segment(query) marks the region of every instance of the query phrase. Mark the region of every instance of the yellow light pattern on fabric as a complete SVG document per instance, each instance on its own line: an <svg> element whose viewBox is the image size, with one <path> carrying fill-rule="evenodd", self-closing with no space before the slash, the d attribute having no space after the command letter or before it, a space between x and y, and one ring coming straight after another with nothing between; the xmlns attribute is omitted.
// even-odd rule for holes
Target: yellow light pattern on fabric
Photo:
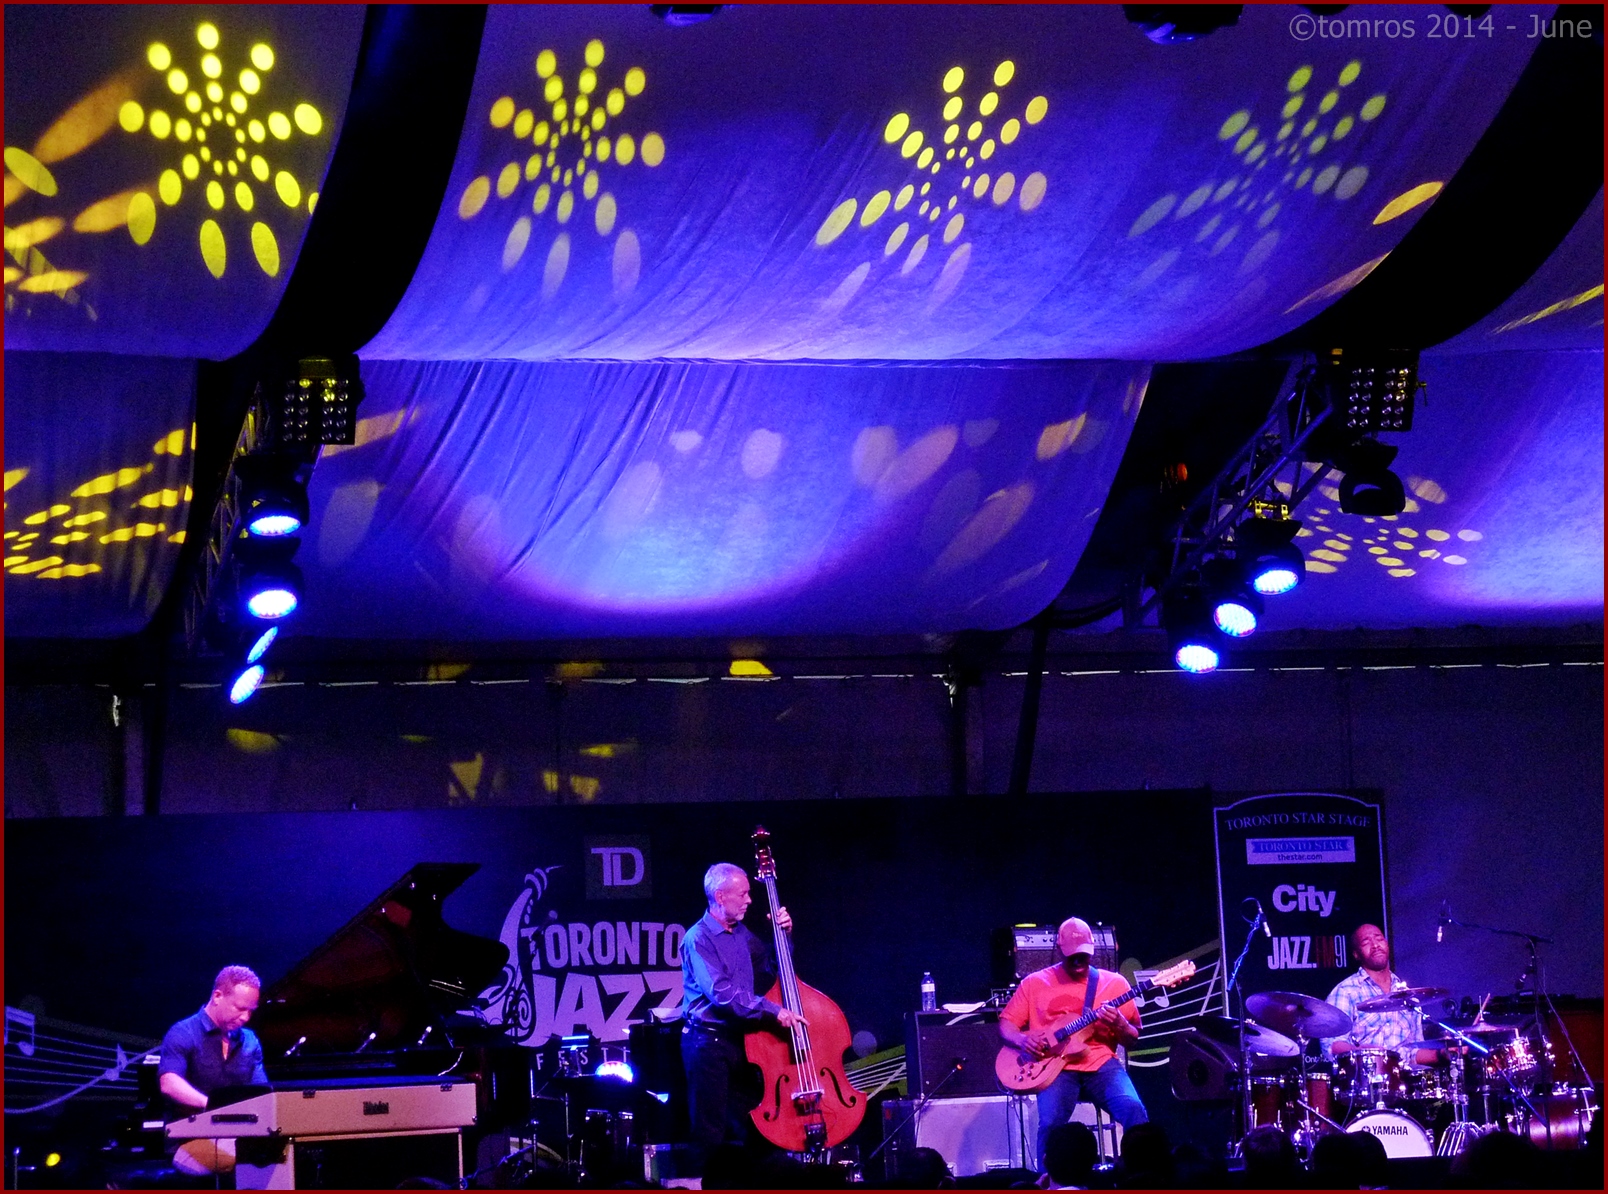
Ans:
<svg viewBox="0 0 1608 1194"><path fill-rule="evenodd" d="M1492 330L1489 335L1498 335L1539 321L1590 302L1603 296L1604 292L1604 285L1600 283L1588 289L1549 305L1537 311L1503 324Z"/></svg>
<svg viewBox="0 0 1608 1194"><path fill-rule="evenodd" d="M314 104L298 97L290 106L291 116L275 108L262 119L248 113L259 98L273 103L275 53L269 44L258 42L245 51L246 63L230 67L227 31L209 20L195 27L196 44L203 53L194 61L212 108L206 109L199 94L190 89L190 74L175 63L175 52L163 41L147 46L146 64L165 79L167 87L199 121L199 128L158 108L146 115L125 104L120 113L121 128L132 136L146 129L159 141L172 134L179 142L200 142L199 155L183 154L178 169L163 170L153 194L146 194L136 219L133 199L126 224L136 244L151 244L157 231L155 197L167 208L177 208L188 198L184 180L196 181L207 165L215 176L197 197L215 212L224 213L227 205L221 179L237 180L244 165L260 183L277 172L276 190L290 212L276 212L275 221L302 219L311 214L312 199L304 213L300 202L305 188L290 169L274 166L260 153L248 158L243 145L248 140L259 145L271 138L286 143L296 135L312 139L326 135L324 116ZM268 277L277 276L280 268L279 238L265 217L231 223L252 245L251 257ZM198 240L203 265L216 278L223 278L229 262L226 225L209 217L199 227ZM232 181L228 192L241 216L256 213L256 194L244 181ZM239 89L226 92L220 79L237 78ZM307 159L308 153L297 145L294 149ZM232 131L232 151L217 146L230 144Z"/></svg>
<svg viewBox="0 0 1608 1194"><path fill-rule="evenodd" d="M509 131L521 146L512 162L490 168L467 183L457 202L458 218L469 222L486 212L493 188L492 171L496 171L495 193L499 200L513 199L522 185L532 185L528 214L513 217L503 244L501 263L504 273L523 267L527 246L539 234L535 219L551 211L555 223L567 226L579 202L594 203L590 223L600 237L616 239L611 258L612 293L617 300L630 293L641 274L640 242L630 228L620 228L620 202L599 170L602 165L660 167L668 155L665 140L658 132L614 132L613 121L625 114L628 100L645 93L647 74L639 65L627 68L612 87L600 71L609 56L601 38L587 41L580 55L583 65L569 82L562 71L559 50L544 48L534 56L535 88L542 98L529 108L521 108L515 95L501 96L485 115L492 127ZM572 248L569 232L561 231L549 247L542 267L544 300L554 297L567 275ZM593 137L608 125L611 135Z"/></svg>
<svg viewBox="0 0 1608 1194"><path fill-rule="evenodd" d="M1362 62L1354 60L1341 68L1335 82L1308 108L1315 71L1309 64L1298 67L1288 78L1285 94L1265 116L1267 129L1277 125L1276 134L1265 134L1253 107L1239 108L1214 123L1212 136L1230 155L1221 168L1230 178L1193 179L1132 210L1129 237L1141 237L1159 226L1172 227L1172 220L1199 220L1190 242L1200 250L1180 250L1170 265L1188 251L1198 265L1225 254L1235 262L1235 274L1252 276L1243 293L1268 285L1258 273L1273 257L1282 234L1274 224L1312 180L1307 197L1324 196L1344 203L1364 190L1370 175L1365 163L1331 162L1314 176L1312 167L1297 168L1300 159L1320 154L1353 129L1355 116L1336 112L1348 94L1342 90L1362 75ZM1300 300L1292 308L1338 294L1361 280L1377 261ZM1280 157L1286 168L1281 182L1257 195L1249 190L1257 175ZM1238 217L1215 208L1237 192L1231 209L1245 213L1264 234L1240 241ZM1137 290L1157 279L1164 258L1151 258L1131 284ZM1173 290L1176 302L1188 302L1199 275L1184 278ZM1317 112L1296 133L1295 117L1304 110ZM1333 111L1338 118L1332 127L1325 129L1321 121ZM1187 192L1187 199L1180 205L1176 197Z"/></svg>

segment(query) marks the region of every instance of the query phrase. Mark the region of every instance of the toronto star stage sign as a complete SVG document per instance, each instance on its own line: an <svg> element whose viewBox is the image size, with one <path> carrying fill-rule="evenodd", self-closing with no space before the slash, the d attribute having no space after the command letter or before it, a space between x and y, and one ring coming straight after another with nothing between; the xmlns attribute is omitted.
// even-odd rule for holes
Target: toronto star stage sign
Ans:
<svg viewBox="0 0 1608 1194"><path fill-rule="evenodd" d="M1214 810L1219 897L1219 919L1225 959L1237 956L1260 904L1272 935L1254 934L1240 978L1245 995L1276 988L1323 997L1354 965L1349 956L1348 936L1362 923L1374 923L1388 932L1382 860L1381 806L1349 796L1317 793L1284 793L1248 797Z"/></svg>

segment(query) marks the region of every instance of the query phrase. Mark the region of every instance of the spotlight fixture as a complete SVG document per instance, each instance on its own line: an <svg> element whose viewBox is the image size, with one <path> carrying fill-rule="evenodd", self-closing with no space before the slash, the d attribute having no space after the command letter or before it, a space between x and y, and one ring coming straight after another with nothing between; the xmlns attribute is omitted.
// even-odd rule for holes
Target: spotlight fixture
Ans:
<svg viewBox="0 0 1608 1194"><path fill-rule="evenodd" d="M1376 516L1399 515L1405 509L1406 499L1402 480L1387 467L1397 457L1397 446L1383 444L1372 438L1364 438L1333 454L1331 462L1344 473L1339 486L1339 506L1343 513Z"/></svg>
<svg viewBox="0 0 1608 1194"><path fill-rule="evenodd" d="M1292 542L1301 525L1300 521L1286 518L1252 517L1234 527L1233 541L1237 563L1245 580L1256 593L1267 596L1288 592L1301 582L1305 574L1305 556Z"/></svg>
<svg viewBox="0 0 1608 1194"><path fill-rule="evenodd" d="M1220 557L1207 562L1202 569L1203 584L1215 629L1230 638L1239 639L1247 637L1256 630L1263 610L1262 598L1246 584L1235 562L1227 558Z"/></svg>
<svg viewBox="0 0 1608 1194"><path fill-rule="evenodd" d="M310 464L288 455L259 455L242 457L236 463L235 471L239 480L241 517L247 534L259 538L282 538L299 533L306 524L308 517L308 502L304 472L310 474Z"/></svg>
<svg viewBox="0 0 1608 1194"><path fill-rule="evenodd" d="M704 22L718 13L725 6L721 4L653 4L648 6L653 16L672 27L683 27Z"/></svg>
<svg viewBox="0 0 1608 1194"><path fill-rule="evenodd" d="M1194 41L1219 29L1236 25L1243 9L1242 5L1183 4L1179 5L1123 5L1124 14L1129 22L1137 26L1149 40L1157 44L1176 44Z"/></svg>
<svg viewBox="0 0 1608 1194"><path fill-rule="evenodd" d="M618 1059L609 1059L600 1063L594 1072L596 1077L601 1078L617 1079L631 1084L634 1080L634 1069L627 1061Z"/></svg>
<svg viewBox="0 0 1608 1194"><path fill-rule="evenodd" d="M243 703L256 693L266 675L264 665L254 663L243 668L234 675L230 683L228 696L231 703L237 705Z"/></svg>
<svg viewBox="0 0 1608 1194"><path fill-rule="evenodd" d="M253 638L244 656L244 661L248 665L257 663L280 634L280 627L276 625L271 625Z"/></svg>
<svg viewBox="0 0 1608 1194"><path fill-rule="evenodd" d="M294 369L277 383L264 382L258 394L265 409L265 439L272 449L306 448L327 444L353 444L355 440L355 409L363 397L360 377L350 363L339 364L327 358L307 358L297 362Z"/></svg>
<svg viewBox="0 0 1608 1194"><path fill-rule="evenodd" d="M271 622L293 614L301 601L302 577L299 568L287 561L272 560L245 564L241 567L238 588L239 599L245 612L255 619Z"/></svg>
<svg viewBox="0 0 1608 1194"><path fill-rule="evenodd" d="M1210 605L1202 588L1197 584L1188 584L1169 596L1163 606L1162 621L1169 634L1169 643L1176 667L1196 675L1213 671L1221 664L1220 636L1213 623Z"/></svg>

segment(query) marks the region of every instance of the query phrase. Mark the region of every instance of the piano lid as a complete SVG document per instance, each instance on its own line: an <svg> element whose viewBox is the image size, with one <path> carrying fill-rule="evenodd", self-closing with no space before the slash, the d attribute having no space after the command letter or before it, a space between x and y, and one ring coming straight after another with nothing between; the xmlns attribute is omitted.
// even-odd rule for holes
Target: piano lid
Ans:
<svg viewBox="0 0 1608 1194"><path fill-rule="evenodd" d="M450 928L442 917L442 904L479 866L472 863L419 863L263 992L261 1005L251 1025L261 1038L270 1065L303 1036L307 1038L297 1054L368 1052L412 1046L430 1027L430 1044L464 1043L465 1029L474 1025L461 1014L473 1004L476 993L490 985L507 960L508 949L498 941Z"/></svg>

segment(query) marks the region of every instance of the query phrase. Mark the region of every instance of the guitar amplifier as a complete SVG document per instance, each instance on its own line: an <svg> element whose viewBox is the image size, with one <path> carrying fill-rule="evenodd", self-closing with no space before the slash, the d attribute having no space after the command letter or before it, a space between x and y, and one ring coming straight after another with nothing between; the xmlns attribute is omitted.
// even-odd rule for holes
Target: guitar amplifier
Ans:
<svg viewBox="0 0 1608 1194"><path fill-rule="evenodd" d="M998 1030L998 1011L985 1008L973 1013L925 1012L906 1013L906 1061L908 1088L911 1096L944 1099L998 1095L1000 1091L994 1070L995 1059L1003 1043Z"/></svg>
<svg viewBox="0 0 1608 1194"><path fill-rule="evenodd" d="M1009 928L996 929L992 935L993 986L1010 987L1032 972L1058 963L1063 959L1056 945L1058 925L1016 925ZM1115 927L1098 922L1091 926L1095 948L1091 963L1099 969L1115 971L1120 969Z"/></svg>

